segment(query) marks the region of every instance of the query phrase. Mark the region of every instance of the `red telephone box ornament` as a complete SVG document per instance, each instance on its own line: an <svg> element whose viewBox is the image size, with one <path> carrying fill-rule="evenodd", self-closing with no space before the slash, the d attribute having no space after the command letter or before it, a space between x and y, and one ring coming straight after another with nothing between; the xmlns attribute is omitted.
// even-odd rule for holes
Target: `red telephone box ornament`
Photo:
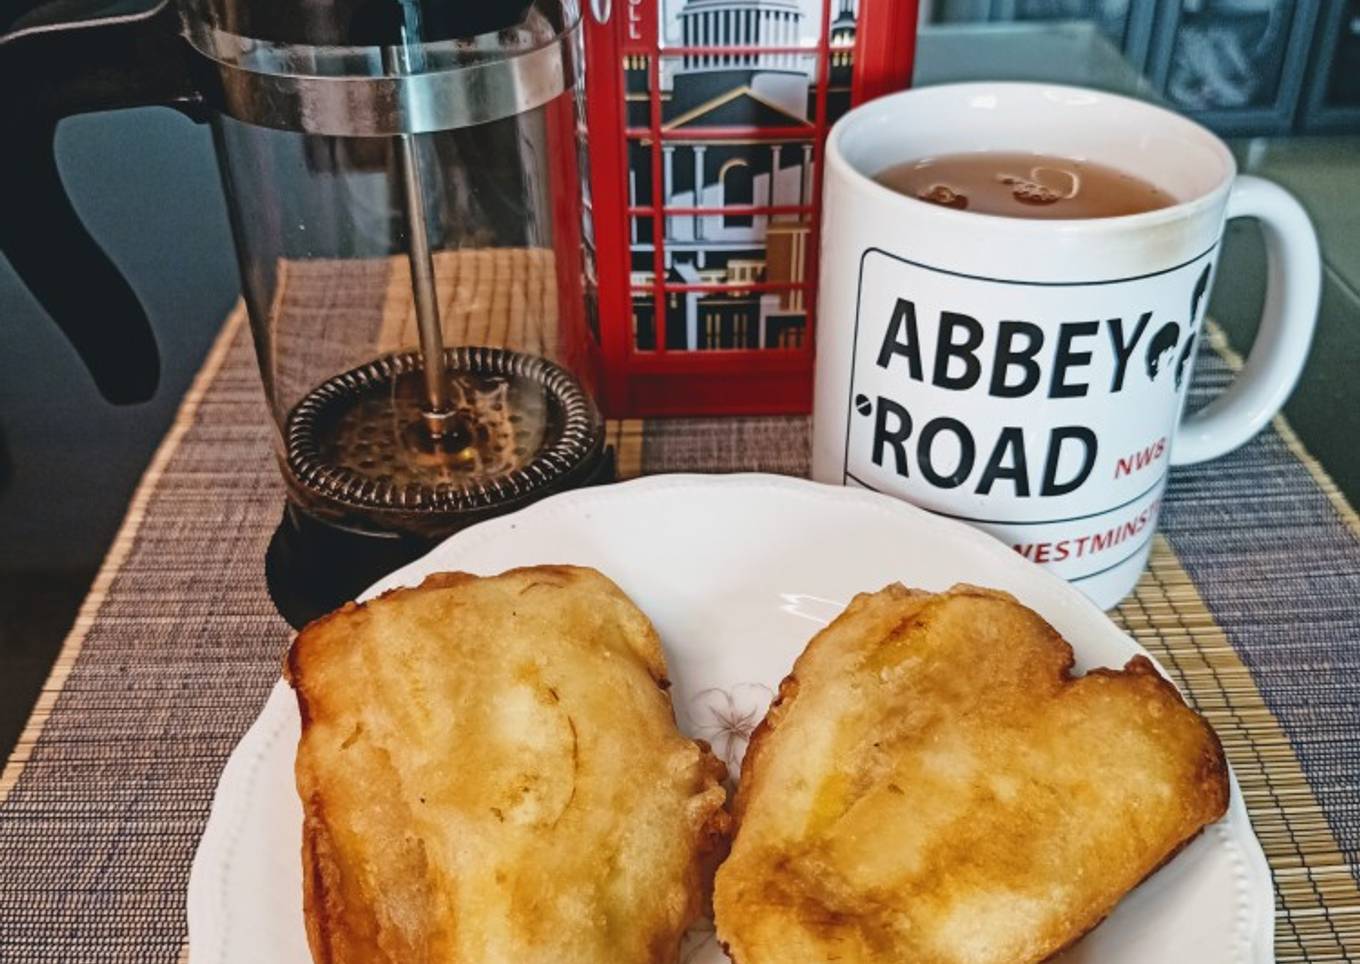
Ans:
<svg viewBox="0 0 1360 964"><path fill-rule="evenodd" d="M798 413L810 410L822 152L828 127L852 105L909 84L914 52L918 0L590 0L586 17L586 111L591 168L590 187L603 359L600 401L609 416Z"/></svg>

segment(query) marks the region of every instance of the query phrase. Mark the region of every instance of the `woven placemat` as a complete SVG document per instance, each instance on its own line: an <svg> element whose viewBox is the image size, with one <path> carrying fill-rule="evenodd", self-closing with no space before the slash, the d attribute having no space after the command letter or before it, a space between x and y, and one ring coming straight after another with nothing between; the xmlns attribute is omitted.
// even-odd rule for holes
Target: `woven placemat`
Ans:
<svg viewBox="0 0 1360 964"><path fill-rule="evenodd" d="M267 598L262 560L284 499L244 314L239 307L229 319L146 474L0 783L0 961L174 961L185 952L184 896L189 867L220 769L274 683L290 633ZM1277 889L1277 956L1284 961L1336 961L1360 957L1360 897L1355 870L1360 841L1360 651L1360 521L1281 420L1245 448L1208 466L1176 470L1149 571L1115 615L1167 667L1222 736L1273 870ZM801 474L808 468L808 424L802 417L613 422L609 429L622 472L757 470ZM381 303L338 303L320 265L293 265L289 277L293 295L312 290L333 311L364 315L332 322L373 325L390 316ZM1193 393L1202 400L1222 389L1237 361L1220 345L1202 356ZM299 295L298 311L317 307Z"/></svg>

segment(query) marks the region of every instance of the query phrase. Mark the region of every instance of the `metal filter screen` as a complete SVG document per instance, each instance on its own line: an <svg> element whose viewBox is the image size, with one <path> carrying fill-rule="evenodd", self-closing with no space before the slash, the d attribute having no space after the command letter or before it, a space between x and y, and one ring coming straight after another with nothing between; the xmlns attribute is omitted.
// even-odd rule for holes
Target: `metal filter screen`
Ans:
<svg viewBox="0 0 1360 964"><path fill-rule="evenodd" d="M468 522L459 516L506 511L553 490L589 467L603 449L603 425L595 406L571 373L543 358L500 348L458 347L444 350L456 430L434 443L421 425L422 388L420 355L416 352L395 353L331 378L307 394L290 413L284 430L286 474L295 494L310 511L332 520L433 534L455 530Z"/></svg>

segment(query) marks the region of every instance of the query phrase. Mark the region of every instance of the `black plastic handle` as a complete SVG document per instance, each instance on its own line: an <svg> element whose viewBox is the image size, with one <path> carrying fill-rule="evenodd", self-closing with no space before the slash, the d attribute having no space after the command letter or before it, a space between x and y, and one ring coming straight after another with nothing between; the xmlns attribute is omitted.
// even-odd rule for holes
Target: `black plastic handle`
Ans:
<svg viewBox="0 0 1360 964"><path fill-rule="evenodd" d="M59 176L54 150L55 128L63 116L135 106L163 105L178 108L194 119L203 119L202 100L191 79L187 49L169 0L148 7L74 0L46 0L0 26L0 212L0 250L77 351L104 397L118 405L143 401L153 396L159 379L159 354L147 314L126 280L89 233L72 206Z"/></svg>

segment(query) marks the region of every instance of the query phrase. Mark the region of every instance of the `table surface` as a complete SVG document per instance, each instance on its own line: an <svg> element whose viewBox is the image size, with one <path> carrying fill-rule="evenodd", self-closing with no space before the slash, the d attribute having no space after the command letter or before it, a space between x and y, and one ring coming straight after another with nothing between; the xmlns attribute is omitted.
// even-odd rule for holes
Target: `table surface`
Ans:
<svg viewBox="0 0 1360 964"><path fill-rule="evenodd" d="M54 372L31 355L0 388L6 407L45 421L11 430L11 453L0 461L0 540L17 531L40 540L0 554L0 750L7 750L27 719L28 734L0 786L0 960L174 959L183 941L182 882L216 773L273 675L286 635L261 591L258 562L281 496L269 460L257 384L240 330L208 361L213 374L191 393L90 595L93 567L51 565L48 541L77 558L103 553L151 450L164 433L221 314L200 310L202 330L170 334L168 392L148 411L100 422L74 446L43 400ZM1283 422L1236 456L1173 476L1169 512L1148 576L1118 618L1168 666L1224 736L1276 872L1283 959L1341 960L1360 955L1358 749L1349 746L1360 727L1356 641L1360 636L1360 526L1344 497L1360 488L1355 372L1360 352L1360 209L1354 194L1360 147L1355 138L1236 142L1242 167L1276 177L1299 194L1318 224L1328 269L1315 358L1287 412L1298 433ZM1089 26L934 28L921 37L920 69L924 82L972 78L1047 79L1147 94L1145 84ZM632 471L763 469L795 473L805 469L806 424L797 418L614 425L612 432ZM1249 347L1260 297L1261 253L1249 226L1231 229L1211 313L1223 324L1225 355L1209 358L1198 392L1211 392L1230 376L1232 351ZM251 460L225 467L213 447L226 438L258 445ZM67 643L33 718L28 712L64 637ZM186 645L203 663L174 659ZM17 328L0 326L0 349ZM56 517L34 495L62 506ZM73 633L65 633L85 596Z"/></svg>
<svg viewBox="0 0 1360 964"><path fill-rule="evenodd" d="M261 560L277 522L283 492L242 311L235 312L135 493L130 509L0 782L0 958L7 961L179 960L185 949L184 893L190 864L221 767L275 682L291 634L268 600ZM1346 960L1360 954L1360 886L1354 873L1360 842L1360 742L1360 651L1360 520L1282 420L1227 458L1173 472L1148 570L1112 617L1150 651L1217 731L1239 781L1248 812L1274 871L1277 901L1276 951L1279 961ZM611 423L609 433L623 475L677 470L807 472L809 425L804 416ZM1238 362L1219 337L1205 338L1188 404L1201 405L1231 381ZM301 290L326 293L343 283L335 265L294 262L288 273ZM291 295L283 302L314 319L318 304ZM401 270L387 279L409 297L409 277ZM381 314L380 304L346 310Z"/></svg>

